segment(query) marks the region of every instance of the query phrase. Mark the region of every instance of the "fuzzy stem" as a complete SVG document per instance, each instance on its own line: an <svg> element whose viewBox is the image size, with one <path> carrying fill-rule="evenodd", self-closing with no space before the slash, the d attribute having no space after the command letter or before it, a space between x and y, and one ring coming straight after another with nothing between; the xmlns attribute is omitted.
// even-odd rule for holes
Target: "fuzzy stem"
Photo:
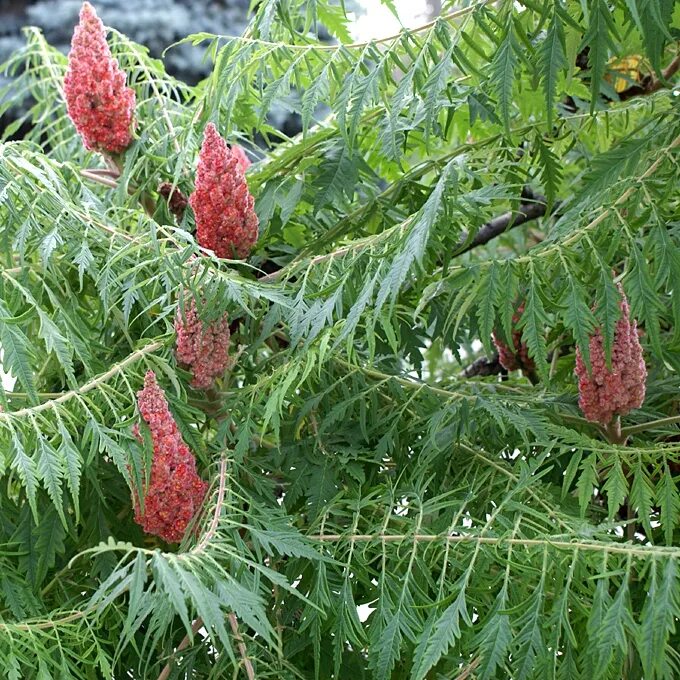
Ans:
<svg viewBox="0 0 680 680"><path fill-rule="evenodd" d="M100 385L124 370L129 365L137 361L146 355L154 352L163 346L163 342L153 342L132 353L122 361L114 365L106 372L86 383L77 389L63 393L58 397L32 407L27 407L16 411L0 412L0 420L7 420L27 415L33 415L43 411L51 409L75 397L79 397L91 391Z"/></svg>
<svg viewBox="0 0 680 680"><path fill-rule="evenodd" d="M250 659L247 654L247 649L238 628L238 620L235 614L233 612L228 615L229 623L235 638L240 655L243 661L244 668L247 674L248 680L255 680L255 673Z"/></svg>

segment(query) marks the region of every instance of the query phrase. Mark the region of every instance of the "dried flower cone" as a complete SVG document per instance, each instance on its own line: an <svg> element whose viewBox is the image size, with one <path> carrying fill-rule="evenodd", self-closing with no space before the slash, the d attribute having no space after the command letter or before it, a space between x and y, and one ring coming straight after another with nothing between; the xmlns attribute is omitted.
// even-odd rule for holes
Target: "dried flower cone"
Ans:
<svg viewBox="0 0 680 680"><path fill-rule="evenodd" d="M213 124L209 123L205 129L203 143L200 151L196 177L195 190L190 197L189 201L195 215L197 240L202 247L214 251L219 258L246 258L258 239L258 219L254 209L254 200L248 189L239 158L220 136Z"/></svg>
<svg viewBox="0 0 680 680"><path fill-rule="evenodd" d="M492 338L499 355L499 362L506 370L511 371L521 369L532 374L535 370L535 364L533 360L529 355L527 345L522 340L522 332L516 329L518 323L524 310L524 305L522 302L517 309L512 318L512 342L513 346L511 347L495 332L492 333Z"/></svg>
<svg viewBox="0 0 680 680"><path fill-rule="evenodd" d="M144 387L138 394L138 406L142 417L148 426L153 444L153 457L148 488L143 489L144 499L144 511L142 515L140 503L133 497L135 520L146 532L160 537L169 542L181 542L189 524L202 504L208 486L197 474L194 456L183 440L173 417L169 410L163 391L158 385L153 371L148 371L145 378ZM140 435L137 427L136 434Z"/></svg>
<svg viewBox="0 0 680 680"><path fill-rule="evenodd" d="M191 369L193 375L191 385L197 389L207 389L211 387L216 379L222 376L230 364L228 352L230 344L230 334L227 313L216 321L207 324L200 320L195 300L191 298L185 302L184 310L178 309L175 320L176 338L176 354L177 360Z"/></svg>
<svg viewBox="0 0 680 680"><path fill-rule="evenodd" d="M579 396L579 405L586 419L607 426L615 416L625 415L632 410L641 406L645 396L645 385L647 374L641 345L639 341L636 321L630 319L629 305L621 287L619 287L622 297L620 304L621 316L616 325L611 360L611 371L607 370L602 334L600 328L590 339L589 347L592 372L589 374L580 351L576 350L576 365L575 372L578 378Z"/></svg>
<svg viewBox="0 0 680 680"><path fill-rule="evenodd" d="M125 74L112 56L106 40L105 30L92 5L85 1L80 12L80 23L75 27L68 59L68 67L64 82L64 91L68 112L87 149L116 154L128 147L132 140L131 130L135 105L135 92L125 84Z"/></svg>
<svg viewBox="0 0 680 680"><path fill-rule="evenodd" d="M167 202L168 208L173 215L180 221L182 220L186 207L188 204L188 200L179 188L170 182L162 182L158 188L158 192Z"/></svg>

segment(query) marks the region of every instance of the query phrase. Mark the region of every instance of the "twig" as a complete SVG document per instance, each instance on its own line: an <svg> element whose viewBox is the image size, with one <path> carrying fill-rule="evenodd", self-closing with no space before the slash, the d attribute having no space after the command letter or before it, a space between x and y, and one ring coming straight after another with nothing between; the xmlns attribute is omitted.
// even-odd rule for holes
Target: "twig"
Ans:
<svg viewBox="0 0 680 680"><path fill-rule="evenodd" d="M158 680L167 680L170 674L174 660L177 654L185 649L189 644L194 635L202 628L204 624L201 618L199 616L193 623L191 627L191 636L188 634L182 639L175 651L170 657L168 661L158 677Z"/></svg>
<svg viewBox="0 0 680 680"><path fill-rule="evenodd" d="M81 177L82 176L91 181L98 183L107 187L115 189L118 187L118 183L111 174L95 173L87 169L80 170ZM127 191L130 192L130 187Z"/></svg>
<svg viewBox="0 0 680 680"><path fill-rule="evenodd" d="M467 232L462 235L458 245L454 250L455 256L460 255L488 242L510 229L536 219L545 215L547 211L547 200L544 196L534 193L530 187L525 187L522 193L523 202L521 203L517 212L509 211L493 218L482 226L469 243L467 243L468 237ZM552 213L560 206L557 201L552 208Z"/></svg>
<svg viewBox="0 0 680 680"><path fill-rule="evenodd" d="M474 543L494 546L505 545L516 545L526 547L551 547L562 550L581 550L633 555L643 557L657 555L672 558L680 558L680 547L651 545L636 545L590 541L572 541L560 539L555 540L551 538L537 539L507 538L501 537L465 535L423 534L379 534L323 534L307 536L313 540L324 542L338 542L342 541L359 542L426 542L433 543L439 541L451 543Z"/></svg>
<svg viewBox="0 0 680 680"><path fill-rule="evenodd" d="M32 623L8 623L0 622L0 629L5 631L18 630L25 632L31 631L36 629L40 630L44 630L52 628L78 620L84 617L89 612L88 611L76 611L59 619L39 621Z"/></svg>
<svg viewBox="0 0 680 680"><path fill-rule="evenodd" d="M459 374L458 378L470 378L478 376L485 377L493 375L507 375L507 370L500 364L498 354L496 353L490 358L483 356L478 358L471 364L462 370Z"/></svg>
<svg viewBox="0 0 680 680"><path fill-rule="evenodd" d="M238 628L238 620L235 614L233 612L228 615L229 622L236 641L240 656L241 656L248 680L255 680L256 676L250 659L247 654L247 649Z"/></svg>
<svg viewBox="0 0 680 680"><path fill-rule="evenodd" d="M634 84L619 93L619 101L625 101L634 97L651 94L667 86L666 83L680 68L680 53L671 62L668 66L662 73L662 78L660 79L647 76L641 83Z"/></svg>
<svg viewBox="0 0 680 680"><path fill-rule="evenodd" d="M627 427L621 429L621 434L627 436L650 429L667 425L676 424L680 423L680 415L676 416L673 416L651 421Z"/></svg>
<svg viewBox="0 0 680 680"><path fill-rule="evenodd" d="M523 191L523 199L531 198L534 202L522 201L517 212L509 211L498 216L483 225L468 244L468 233L463 233L458 243L454 248L454 254L458 256L476 247L487 243L507 230L536 219L546 214L547 210L547 201L545 197L539 194L534 194L530 188L525 187ZM353 250L363 248L375 241L375 237L367 237L343 246L331 252L317 255L309 259L308 263L310 267L315 266L325 261L341 257ZM259 278L259 282L270 282L277 279L290 270L291 266L300 262L297 258L284 267ZM402 222L393 226L377 235L381 238L388 238L390 233L408 228L415 215L411 215ZM553 207L553 211L560 205L557 201Z"/></svg>
<svg viewBox="0 0 680 680"><path fill-rule="evenodd" d="M190 552L193 553L202 552L216 533L219 522L219 517L221 513L224 502L226 487L226 478L227 462L226 458L222 458L220 463L219 480L218 494L215 508L210 526L203 536L201 540Z"/></svg>
<svg viewBox="0 0 680 680"><path fill-rule="evenodd" d="M456 678L455 680L465 680L475 671L478 666L481 658L477 657L466 666Z"/></svg>
<svg viewBox="0 0 680 680"><path fill-rule="evenodd" d="M66 392L55 398L32 407L28 407L14 411L0 412L0 420L4 419L6 420L31 414L35 414L55 407L59 404L63 403L75 397L82 396L122 371L126 367L146 355L154 352L163 346L163 343L158 341L149 344L142 348L132 353L122 361L114 365L106 372L86 383L77 389Z"/></svg>

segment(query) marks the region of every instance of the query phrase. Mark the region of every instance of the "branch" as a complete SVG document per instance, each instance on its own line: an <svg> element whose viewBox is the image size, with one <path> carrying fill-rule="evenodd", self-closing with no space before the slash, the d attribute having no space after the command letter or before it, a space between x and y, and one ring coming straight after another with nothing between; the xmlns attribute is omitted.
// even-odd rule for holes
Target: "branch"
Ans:
<svg viewBox="0 0 680 680"><path fill-rule="evenodd" d="M456 256L467 252L473 248L486 243L507 230L543 216L547 209L547 199L540 194L536 194L528 187L524 187L521 197L535 201L530 203L522 202L517 212L508 211L494 218L482 226L469 243L467 243L469 237L468 233L463 233L453 252ZM322 262L342 256L356 249L364 248L380 239L385 239L397 231L406 229L414 218L415 214L375 235L366 237L347 244L333 251L311 257L308 261L308 267L316 266ZM287 265L259 278L259 282L270 282L279 278L295 264L299 264L299 260L295 259ZM553 210L560 204L556 203Z"/></svg>
<svg viewBox="0 0 680 680"><path fill-rule="evenodd" d="M466 666L462 669L461 673L457 676L455 680L467 680L476 669L480 662L480 657L477 657Z"/></svg>
<svg viewBox="0 0 680 680"><path fill-rule="evenodd" d="M668 417L631 426L626 427L621 429L621 434L626 436L658 427L680 423L680 416L671 416Z"/></svg>
<svg viewBox="0 0 680 680"><path fill-rule="evenodd" d="M465 232L461 237L459 244L453 251L456 256L463 254L481 245L485 244L510 229L543 216L547 213L547 200L545 196L534 193L532 189L527 186L522 191L522 201L517 212L509 211L493 218L482 226L468 244L469 235ZM552 213L560 206L557 201L552 207Z"/></svg>
<svg viewBox="0 0 680 680"><path fill-rule="evenodd" d="M188 634L182 639L175 651L170 657L168 661L158 677L158 680L165 680L169 677L176 654L185 649L189 644L193 637L204 625L202 620L199 616L193 623L191 627L191 636Z"/></svg>
<svg viewBox="0 0 680 680"><path fill-rule="evenodd" d="M249 680L255 680L255 673L250 659L247 654L247 649L238 628L238 620L235 614L232 611L228 616L232 631L237 642L239 653L243 661L244 666L248 679Z"/></svg>
<svg viewBox="0 0 680 680"><path fill-rule="evenodd" d="M158 341L149 344L142 348L132 353L122 361L114 365L111 369L88 382L77 389L61 394L61 396L32 407L28 407L14 411L0 412L0 421L27 415L33 415L40 412L51 409L75 397L81 396L96 388L100 385L120 372L129 365L137 361L146 355L154 352L163 346L163 343ZM11 392L6 393L11 399Z"/></svg>
<svg viewBox="0 0 680 680"><path fill-rule="evenodd" d="M218 493L215 508L210 526L201 539L201 540L190 552L195 554L203 551L216 533L219 522L219 517L221 513L224 502L226 487L226 478L227 462L226 458L222 458L220 464Z"/></svg>
<svg viewBox="0 0 680 680"><path fill-rule="evenodd" d="M639 84L637 83L625 89L619 93L619 101L625 101L634 97L648 95L668 86L667 82L680 68L680 53L671 62L668 66L662 73L662 78L660 79L650 76L645 76Z"/></svg>
<svg viewBox="0 0 680 680"><path fill-rule="evenodd" d="M594 541L582 541L554 540L550 537L541 539L530 539L467 535L417 534L379 534L324 534L310 535L309 538L322 542L338 542L343 541L368 543L369 542L386 542L433 543L439 541L456 544L465 543L496 546L505 545L515 545L527 547L555 548L561 550L570 550L599 551L608 553L625 554L642 557L655 557L680 558L680 547L651 545L635 545Z"/></svg>
<svg viewBox="0 0 680 680"><path fill-rule="evenodd" d="M500 364L498 354L496 353L490 358L483 356L478 358L473 363L466 367L459 373L458 377L462 379L466 378L470 378L478 376L485 377L493 375L507 375L507 370Z"/></svg>

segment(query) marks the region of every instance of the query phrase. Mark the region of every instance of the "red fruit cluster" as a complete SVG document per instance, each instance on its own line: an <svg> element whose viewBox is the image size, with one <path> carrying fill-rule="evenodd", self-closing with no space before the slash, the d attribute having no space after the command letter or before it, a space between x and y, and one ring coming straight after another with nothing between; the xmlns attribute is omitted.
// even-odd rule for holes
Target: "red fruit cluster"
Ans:
<svg viewBox="0 0 680 680"><path fill-rule="evenodd" d="M132 141L131 129L135 105L135 92L125 84L125 75L112 55L107 44L104 26L91 5L85 1L80 12L80 21L74 31L68 61L68 69L63 83L68 112L87 149L102 152L121 153Z"/></svg>
<svg viewBox="0 0 680 680"><path fill-rule="evenodd" d="M190 367L193 375L191 385L198 389L206 389L212 386L216 378L221 377L230 364L228 353L230 342L230 331L226 312L219 320L207 324L200 320L195 300L189 297L184 306L184 310L178 309L175 320L176 338L176 357L179 362Z"/></svg>
<svg viewBox="0 0 680 680"><path fill-rule="evenodd" d="M209 123L205 129L203 143L200 151L195 184L195 190L190 197L189 201L195 215L197 239L202 247L214 251L217 256L223 258L246 258L258 239L258 219L254 209L254 200L248 189L239 158L220 136L213 123Z"/></svg>
<svg viewBox="0 0 680 680"><path fill-rule="evenodd" d="M173 417L169 410L163 391L158 385L153 371L148 371L145 377L144 388L137 393L139 412L149 428L153 447L153 454L149 485L142 490L144 497L144 508L143 515L137 498L133 497L135 520L146 532L160 537L169 542L181 541L189 524L202 504L207 490L207 484L197 475L195 460L190 450L183 440ZM135 432L139 438L139 428Z"/></svg>
<svg viewBox="0 0 680 680"><path fill-rule="evenodd" d="M579 348L576 352L576 366L575 371L578 378L579 396L579 405L586 419L607 426L615 415L624 415L643 404L645 394L647 373L638 334L636 321L630 319L629 305L621 286L618 286L622 296L620 304L621 316L616 325L611 360L611 371L607 368L602 334L600 329L591 337L589 345L590 359L592 371L589 375Z"/></svg>
<svg viewBox="0 0 680 680"><path fill-rule="evenodd" d="M511 371L521 369L531 372L535 370L535 364L533 360L529 355L527 345L522 340L522 333L516 327L524 310L524 303L521 303L512 317L512 347L508 346L495 331L492 334L493 342L497 349L499 356L499 362L506 370Z"/></svg>

